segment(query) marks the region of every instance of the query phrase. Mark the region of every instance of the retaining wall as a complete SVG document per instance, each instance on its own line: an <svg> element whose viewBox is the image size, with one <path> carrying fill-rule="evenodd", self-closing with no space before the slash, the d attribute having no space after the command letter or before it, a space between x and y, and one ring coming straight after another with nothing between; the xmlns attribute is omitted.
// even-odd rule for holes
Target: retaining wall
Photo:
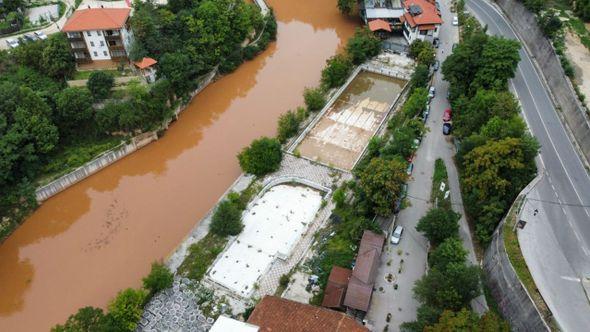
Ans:
<svg viewBox="0 0 590 332"><path fill-rule="evenodd" d="M586 160L590 160L590 126L588 116L578 98L571 82L564 72L559 59L553 47L547 38L546 39L537 24L535 15L529 11L519 2L515 0L495 0L509 20L514 29L526 46L540 68L540 73L546 81L553 99L557 106L561 108L562 112L557 113L565 122L572 132Z"/></svg>
<svg viewBox="0 0 590 332"><path fill-rule="evenodd" d="M485 252L483 263L483 268L487 277L487 283L491 290L492 295L497 302L503 316L510 324L513 331L548 331L550 330L537 309L532 299L518 277L507 255L502 234L503 230L504 221L502 221L495 231L492 241L490 245Z"/></svg>

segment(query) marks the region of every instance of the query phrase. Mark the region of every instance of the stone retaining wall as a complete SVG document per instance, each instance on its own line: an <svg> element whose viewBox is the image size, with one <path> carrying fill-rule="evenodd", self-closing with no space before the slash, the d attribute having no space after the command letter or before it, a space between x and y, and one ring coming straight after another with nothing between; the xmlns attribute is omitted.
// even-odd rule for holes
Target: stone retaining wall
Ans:
<svg viewBox="0 0 590 332"><path fill-rule="evenodd" d="M576 94L571 82L564 72L559 59L553 47L547 38L546 39L537 24L535 15L526 9L521 2L514 0L495 0L509 20L514 29L526 46L540 68L540 73L546 81L553 99L557 107L561 108L562 112L557 113L565 122L571 130L576 141L586 159L590 161L590 126L588 116L585 111Z"/></svg>

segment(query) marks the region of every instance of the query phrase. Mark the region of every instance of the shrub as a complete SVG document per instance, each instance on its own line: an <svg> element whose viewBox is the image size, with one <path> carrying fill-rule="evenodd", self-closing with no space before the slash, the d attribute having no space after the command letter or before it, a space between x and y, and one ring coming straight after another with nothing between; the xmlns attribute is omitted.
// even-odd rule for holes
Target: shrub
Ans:
<svg viewBox="0 0 590 332"><path fill-rule="evenodd" d="M360 185L373 207L374 212L379 215L386 216L393 212L394 203L398 198L403 184L407 178L405 162L397 159L389 160L381 158L374 158L369 163L359 174Z"/></svg>
<svg viewBox="0 0 590 332"><path fill-rule="evenodd" d="M278 170L282 158L281 143L276 139L265 137L253 141L250 146L245 148L239 153L238 158L242 170L247 173L253 174L257 176L261 176L269 173Z"/></svg>
<svg viewBox="0 0 590 332"><path fill-rule="evenodd" d="M430 81L430 72L429 68L425 65L423 64L419 64L416 68L411 77L410 84L411 89L413 90L419 88L426 88L428 85Z"/></svg>
<svg viewBox="0 0 590 332"><path fill-rule="evenodd" d="M100 331L104 321L105 317L102 309L88 306L83 308L79 309L77 313L69 317L64 325L57 325L50 330L53 332L77 332L96 331Z"/></svg>
<svg viewBox="0 0 590 332"><path fill-rule="evenodd" d="M289 274L285 274L281 276L279 280L279 285L282 287L287 287L291 279Z"/></svg>
<svg viewBox="0 0 590 332"><path fill-rule="evenodd" d="M367 28L357 28L353 37L349 39L346 49L347 53L351 59L352 63L358 65L375 56L380 53L381 47L381 40L377 37Z"/></svg>
<svg viewBox="0 0 590 332"><path fill-rule="evenodd" d="M283 114L279 117L278 124L278 131L277 138L280 143L284 143L290 138L297 134L301 120L294 111L289 110L287 113Z"/></svg>
<svg viewBox="0 0 590 332"><path fill-rule="evenodd" d="M109 313L114 319L119 327L124 331L135 331L136 328L143 312L143 306L147 296L147 292L143 290L137 290L129 288L118 293L117 297L109 304Z"/></svg>
<svg viewBox="0 0 590 332"><path fill-rule="evenodd" d="M143 279L143 287L148 290L149 290L152 295L160 291L172 286L174 275L167 266L159 262L154 262L151 267L151 271L149 275Z"/></svg>
<svg viewBox="0 0 590 332"><path fill-rule="evenodd" d="M110 91L114 84L114 79L111 73L101 71L96 71L91 73L87 82L87 87L88 89L96 100L102 100L109 96Z"/></svg>
<svg viewBox="0 0 590 332"><path fill-rule="evenodd" d="M321 77L321 81L323 86L327 88L334 88L343 85L346 81L353 67L352 63L349 58L343 55L337 55L327 60L327 66L322 70Z"/></svg>
<svg viewBox="0 0 590 332"><path fill-rule="evenodd" d="M323 90L320 88L306 88L304 91L304 98L306 106L308 111L316 111L322 109L326 103L326 101Z"/></svg>
<svg viewBox="0 0 590 332"><path fill-rule="evenodd" d="M228 200L225 200L220 203L215 212L212 219L210 226L210 230L215 234L220 236L235 235L239 234L243 228L243 223L242 225L241 218L242 210L235 204Z"/></svg>

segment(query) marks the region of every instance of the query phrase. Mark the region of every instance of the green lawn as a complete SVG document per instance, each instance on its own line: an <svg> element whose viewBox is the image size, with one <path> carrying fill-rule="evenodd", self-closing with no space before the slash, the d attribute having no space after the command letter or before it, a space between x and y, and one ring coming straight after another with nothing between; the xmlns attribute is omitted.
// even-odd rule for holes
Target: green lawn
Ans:
<svg viewBox="0 0 590 332"><path fill-rule="evenodd" d="M433 177L432 182L431 201L433 202L438 201L438 204L440 207L449 208L451 207L450 196L445 199L444 196L446 191L450 190L449 184L446 167L443 160L439 158L435 161ZM445 184L445 190L440 192L440 186L443 181Z"/></svg>

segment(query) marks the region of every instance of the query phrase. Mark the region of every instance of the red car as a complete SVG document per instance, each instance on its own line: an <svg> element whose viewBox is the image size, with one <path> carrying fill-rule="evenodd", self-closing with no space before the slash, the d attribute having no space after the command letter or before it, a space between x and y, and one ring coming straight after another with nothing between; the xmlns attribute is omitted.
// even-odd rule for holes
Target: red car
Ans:
<svg viewBox="0 0 590 332"><path fill-rule="evenodd" d="M451 121L452 113L451 109L449 108L450 109L446 109L443 114L443 120L444 122L448 122Z"/></svg>

